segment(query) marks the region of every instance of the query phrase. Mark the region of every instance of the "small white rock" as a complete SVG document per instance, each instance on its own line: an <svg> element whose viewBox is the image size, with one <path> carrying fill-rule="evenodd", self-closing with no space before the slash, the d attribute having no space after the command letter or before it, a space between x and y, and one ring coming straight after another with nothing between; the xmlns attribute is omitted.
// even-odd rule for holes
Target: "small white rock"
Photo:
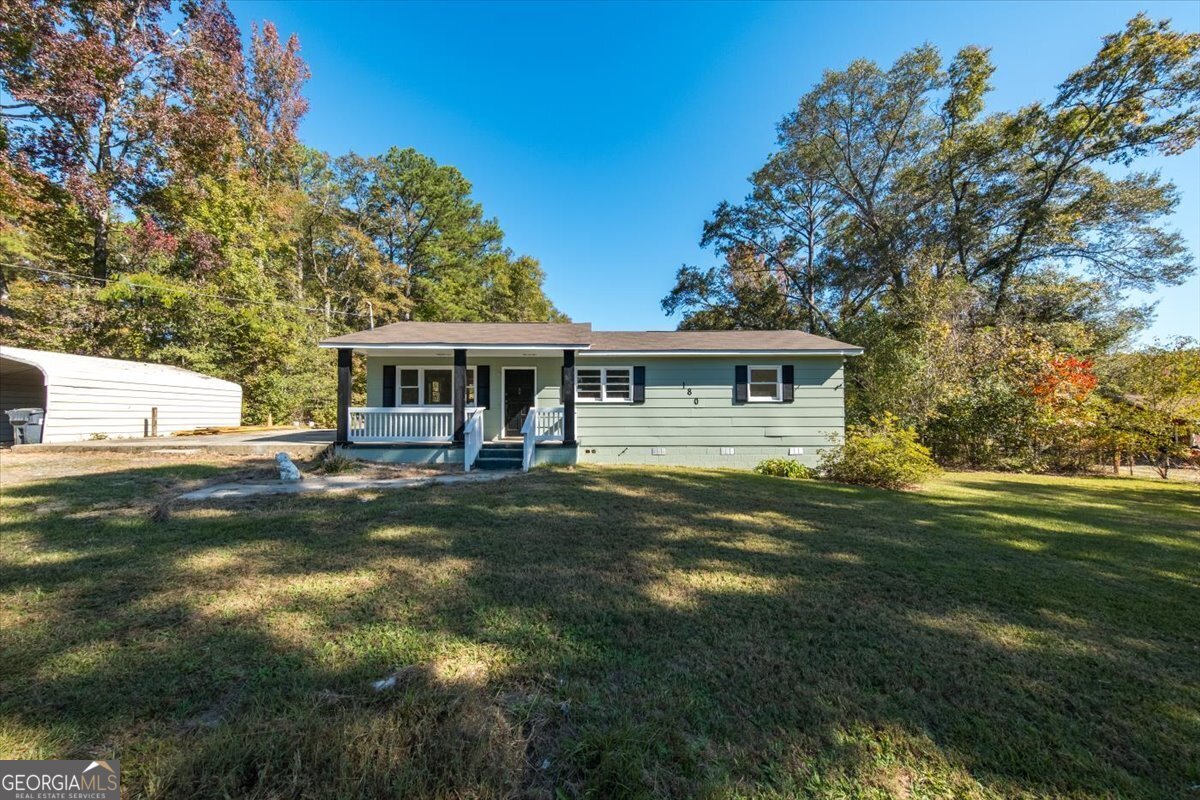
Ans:
<svg viewBox="0 0 1200 800"><path fill-rule="evenodd" d="M374 691L384 691L393 688L397 682L397 676L394 674L386 678L375 681L372 684Z"/></svg>

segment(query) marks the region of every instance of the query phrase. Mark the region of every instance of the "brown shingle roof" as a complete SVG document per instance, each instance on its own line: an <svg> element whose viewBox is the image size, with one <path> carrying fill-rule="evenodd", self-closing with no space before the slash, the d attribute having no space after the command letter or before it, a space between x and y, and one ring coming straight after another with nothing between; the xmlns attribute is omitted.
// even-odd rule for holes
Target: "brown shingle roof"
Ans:
<svg viewBox="0 0 1200 800"><path fill-rule="evenodd" d="M440 345L459 347L477 346L530 345L587 347L592 337L589 323L471 323L449 322L397 322L372 329L325 339L320 344L328 346Z"/></svg>
<svg viewBox="0 0 1200 800"><path fill-rule="evenodd" d="M320 344L331 347L375 347L434 346L462 348L512 346L547 346L605 352L671 352L690 353L727 352L843 352L854 354L861 352L860 347L794 330L756 331L593 331L588 323L473 323L399 322L372 329L325 339Z"/></svg>
<svg viewBox="0 0 1200 800"><path fill-rule="evenodd" d="M731 330L727 331L657 331L593 332L591 342L593 351L630 352L651 352L668 351L675 352L784 351L861 351L857 346L799 331L789 330L755 331Z"/></svg>

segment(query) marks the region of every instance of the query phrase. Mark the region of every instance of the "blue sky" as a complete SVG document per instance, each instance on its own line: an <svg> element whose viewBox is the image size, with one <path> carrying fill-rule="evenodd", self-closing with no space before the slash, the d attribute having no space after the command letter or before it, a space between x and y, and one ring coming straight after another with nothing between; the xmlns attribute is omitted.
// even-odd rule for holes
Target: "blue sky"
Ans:
<svg viewBox="0 0 1200 800"><path fill-rule="evenodd" d="M1139 10L1174 20L1177 29L1200 30L1200 3L706 3L340 3L243 1L231 4L241 26L269 18L286 34L296 32L314 77L306 90L312 106L301 132L307 144L333 152L378 153L393 145L410 146L464 172L487 214L498 217L512 248L542 261L548 294L570 317L608 329L673 329L659 305L681 263L711 265L716 257L697 246L702 224L719 200L743 197L747 178L773 148L776 123L827 69L839 69L858 56L889 64L902 52L928 40L947 56L968 43L990 46L997 69L991 103L999 109L1051 97L1056 84L1095 55L1102 34L1116 31ZM1184 199L1172 224L1186 235L1194 253L1200 251L1200 150L1151 164L1179 185ZM1145 338L1200 334L1200 277L1159 293L1158 320Z"/></svg>

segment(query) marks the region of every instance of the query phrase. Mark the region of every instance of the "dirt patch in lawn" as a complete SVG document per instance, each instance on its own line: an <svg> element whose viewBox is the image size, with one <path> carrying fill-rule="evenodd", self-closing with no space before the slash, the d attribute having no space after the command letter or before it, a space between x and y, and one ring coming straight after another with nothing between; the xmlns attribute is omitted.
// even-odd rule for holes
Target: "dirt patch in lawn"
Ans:
<svg viewBox="0 0 1200 800"><path fill-rule="evenodd" d="M204 451L124 452L120 451L40 452L36 450L0 449L0 494L28 485L82 476L102 480L109 475L111 496L102 501L88 504L93 511L137 512L154 509L183 493L197 490L216 483L262 483L278 480L278 472L273 455L223 455ZM450 474L456 471L451 465L391 465L352 461L335 474L365 480L433 477ZM36 506L36 513L56 513L77 505L76 499L68 493L57 493ZM296 460L302 473L308 476L325 476L323 459Z"/></svg>

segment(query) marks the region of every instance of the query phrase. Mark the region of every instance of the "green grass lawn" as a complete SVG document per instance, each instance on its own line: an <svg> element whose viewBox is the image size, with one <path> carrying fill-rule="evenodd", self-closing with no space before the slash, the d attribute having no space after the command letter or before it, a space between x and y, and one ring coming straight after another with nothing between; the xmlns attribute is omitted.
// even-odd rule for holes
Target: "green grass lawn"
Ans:
<svg viewBox="0 0 1200 800"><path fill-rule="evenodd" d="M113 472L45 478L4 488L0 534L0 757L120 757L127 796L138 797L1038 797L1200 798L1200 488L1145 480L952 474L917 493L894 493L730 472L585 468L542 472L497 483L372 494L272 499L239 506L180 506L156 517L152 506L182 481L218 475L218 465L141 466L133 459ZM391 674L396 685L378 693L371 682Z"/></svg>

